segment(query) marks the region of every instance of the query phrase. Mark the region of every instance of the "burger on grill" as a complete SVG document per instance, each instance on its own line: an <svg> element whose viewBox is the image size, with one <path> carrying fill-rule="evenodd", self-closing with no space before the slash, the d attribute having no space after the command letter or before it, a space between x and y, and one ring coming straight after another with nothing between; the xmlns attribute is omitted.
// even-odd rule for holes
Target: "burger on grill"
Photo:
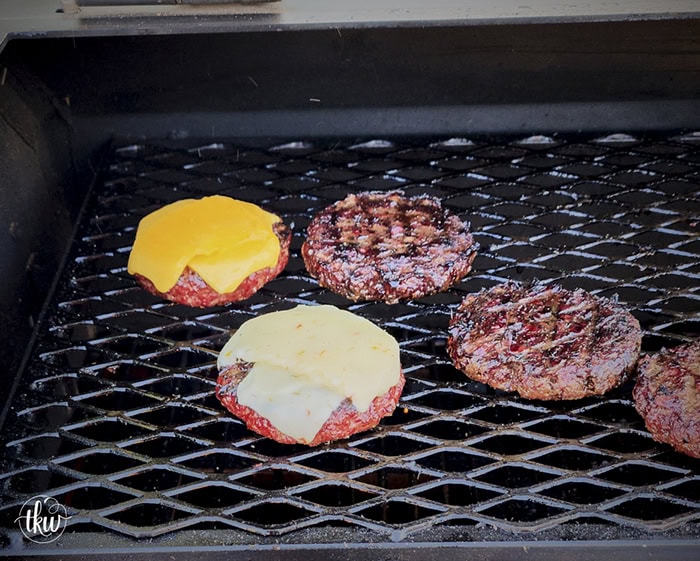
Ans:
<svg viewBox="0 0 700 561"><path fill-rule="evenodd" d="M530 286L508 282L466 297L450 321L447 350L455 365L469 377L500 390L515 392L526 398L544 400L572 400L605 393L620 384L636 365L641 345L641 328L636 318L619 304L609 299L597 297L581 289L570 291L556 285L537 284Z"/></svg>
<svg viewBox="0 0 700 561"><path fill-rule="evenodd" d="M392 413L398 402L405 381L401 369L398 344L393 337L366 319L333 306L301 306L288 310L262 315L245 322L233 335L220 352L218 363L217 397L232 414L244 421L250 430L282 443L315 445L344 438L376 426L381 418Z"/></svg>
<svg viewBox="0 0 700 561"><path fill-rule="evenodd" d="M172 301L195 307L215 306L247 299L282 271L288 262L291 231L278 217L253 204L223 196L217 195L198 199L184 199L165 206L147 215L140 221L128 263L128 270L147 291Z"/></svg>
<svg viewBox="0 0 700 561"><path fill-rule="evenodd" d="M700 340L669 349L664 349L657 353L645 356L640 360L637 379L633 392L636 409L644 419L647 428L655 440L669 444L679 451L696 458L700 458Z"/></svg>
<svg viewBox="0 0 700 561"><path fill-rule="evenodd" d="M308 225L306 239L302 247L302 254L307 269L318 281L320 285L355 301L381 301L389 303L418 298L447 289L468 274L476 254L477 245L469 231L469 225L443 207L438 200L427 196L407 197L400 192L366 192L351 195L319 212Z"/></svg>

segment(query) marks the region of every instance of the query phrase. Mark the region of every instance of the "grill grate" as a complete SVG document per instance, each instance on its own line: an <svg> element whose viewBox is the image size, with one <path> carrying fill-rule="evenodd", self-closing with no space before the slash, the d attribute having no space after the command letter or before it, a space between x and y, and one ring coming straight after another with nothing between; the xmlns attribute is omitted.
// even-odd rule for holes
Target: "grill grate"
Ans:
<svg viewBox="0 0 700 561"><path fill-rule="evenodd" d="M465 294L509 279L555 281L569 288L582 287L601 295L619 297L643 323L645 352L698 337L700 323L700 134L657 137L610 136L596 139L535 137L514 140L372 141L357 143L296 142L264 148L231 144L150 143L115 147L101 172L58 287L4 428L0 478L0 525L10 540L19 534L15 521L20 505L33 494L50 494L69 509L68 529L57 543L104 530L132 538L185 535L188 530L224 531L239 543L269 543L281 537L290 541L333 541L334 531L356 541L412 541L443 534L454 540L489 539L547 538L584 539L699 536L700 463L651 440L632 404L630 383L602 398L560 403L530 402L471 382L452 367L444 349L449 315ZM321 448L281 445L254 435L224 411L214 396L215 357L231 331L253 316L300 303L330 303L345 307L381 325L399 339L407 382L399 409L372 431ZM395 305L350 302L321 288L306 273L298 251L312 214L354 190L398 188L409 194L429 193L470 221L481 250L470 277L446 293ZM243 304L205 310L191 309L145 294L125 271L137 220L152 210L176 199L222 193L266 206L294 227L291 259L285 273Z"/></svg>

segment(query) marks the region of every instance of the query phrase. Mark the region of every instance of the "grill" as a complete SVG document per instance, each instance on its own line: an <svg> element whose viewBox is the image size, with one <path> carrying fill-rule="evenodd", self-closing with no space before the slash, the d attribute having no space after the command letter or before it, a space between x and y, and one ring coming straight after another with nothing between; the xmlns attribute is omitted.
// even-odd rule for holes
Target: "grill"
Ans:
<svg viewBox="0 0 700 561"><path fill-rule="evenodd" d="M284 143L163 141L114 143L106 155L82 211L73 242L5 417L0 456L0 525L7 550L59 555L90 545L114 553L126 547L160 551L195 550L246 554L339 555L353 543L357 557L440 548L443 558L497 543L504 555L522 548L585 541L590 549L563 549L576 558L643 544L650 551L675 556L695 549L700 532L700 463L652 440L631 402L631 381L606 396L571 402L532 402L473 383L452 367L445 351L447 323L464 295L506 280L553 282L621 300L642 323L644 352L695 339L700 331L700 133L445 138L296 139ZM283 445L255 436L221 407L214 395L216 355L233 330L253 316L302 304L332 303L372 320L398 338L407 382L399 407L374 430L319 448ZM435 196L469 222L481 248L470 276L445 293L395 305L350 302L320 287L305 271L299 251L311 215L354 190L394 190ZM174 199L221 193L258 204L278 214L294 229L290 262L284 273L245 303L204 310L169 303L143 292L125 270L138 219ZM68 508L67 529L58 541L40 546L22 540L15 519L23 502L39 493L52 496Z"/></svg>

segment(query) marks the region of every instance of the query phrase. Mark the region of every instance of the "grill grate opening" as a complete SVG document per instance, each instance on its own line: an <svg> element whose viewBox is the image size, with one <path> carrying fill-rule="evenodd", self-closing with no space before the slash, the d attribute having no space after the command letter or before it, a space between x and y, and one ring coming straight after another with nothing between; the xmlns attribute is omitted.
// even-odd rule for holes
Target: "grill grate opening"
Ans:
<svg viewBox="0 0 700 561"><path fill-rule="evenodd" d="M408 524L423 519L439 512L438 508L430 507L413 503L406 500L394 499L389 499L383 503L356 511L359 516L374 521L382 522L391 526L399 526Z"/></svg>
<svg viewBox="0 0 700 561"><path fill-rule="evenodd" d="M497 505L480 511L481 514L501 520L517 523L539 522L546 518L550 518L558 514L566 512L566 509L549 504L542 503L529 498L525 499L516 498L508 500Z"/></svg>
<svg viewBox="0 0 700 561"><path fill-rule="evenodd" d="M604 472L599 475L601 479L635 487L649 486L665 482L678 477L678 472L666 470L649 464L628 463Z"/></svg>
<svg viewBox="0 0 700 561"><path fill-rule="evenodd" d="M656 498L640 497L616 506L609 509L609 511L632 519L647 521L657 521L672 518L682 514L686 514L692 510L691 506L685 505Z"/></svg>
<svg viewBox="0 0 700 561"><path fill-rule="evenodd" d="M31 493L42 493L52 489L56 489L73 482L76 478L60 473L46 469L38 468L32 468L13 475L5 480L5 489L10 492L15 492L27 495Z"/></svg>
<svg viewBox="0 0 700 561"><path fill-rule="evenodd" d="M636 453L648 451L658 446L648 435L626 431L624 432L610 434L594 440L588 441L588 444L604 450L623 453Z"/></svg>
<svg viewBox="0 0 700 561"><path fill-rule="evenodd" d="M191 436L223 444L240 439L250 434L242 422L236 422L232 420L218 419L213 421L205 421L203 424L187 429L186 433Z"/></svg>
<svg viewBox="0 0 700 561"><path fill-rule="evenodd" d="M99 451L89 452L65 461L62 465L75 471L84 474L94 475L103 474L112 474L141 464L139 460L109 451Z"/></svg>
<svg viewBox="0 0 700 561"><path fill-rule="evenodd" d="M560 449L545 454L536 458L538 462L554 467L574 471L590 470L611 464L615 461L615 457L592 451L589 451L575 447L561 447Z"/></svg>
<svg viewBox="0 0 700 561"><path fill-rule="evenodd" d="M700 479L687 481L669 488L665 488L664 491L668 494L693 501L697 503L700 496Z"/></svg>
<svg viewBox="0 0 700 561"><path fill-rule="evenodd" d="M217 474L227 474L234 473L247 468L256 463L255 459L233 453L226 451L210 451L206 450L202 453L194 456L189 455L177 462L183 465L192 468L204 473Z"/></svg>
<svg viewBox="0 0 700 561"><path fill-rule="evenodd" d="M117 491L99 486L89 486L70 490L60 494L55 497L59 502L65 506L80 510L86 510L101 509L111 505L117 505L134 497L121 491Z"/></svg>
<svg viewBox="0 0 700 561"><path fill-rule="evenodd" d="M140 409L149 406L157 405L158 400L139 392L137 392L124 388L117 388L117 389L90 396L80 400L81 404L90 406L105 411L126 411Z"/></svg>
<svg viewBox="0 0 700 561"><path fill-rule="evenodd" d="M161 503L150 502L146 502L104 516L110 520L134 527L151 527L164 525L172 523L188 516L190 512L167 506Z"/></svg>
<svg viewBox="0 0 700 561"><path fill-rule="evenodd" d="M241 520L263 527L271 527L285 525L295 522L303 518L309 517L314 512L301 506L280 501L272 501L267 503L257 505L245 510L233 512L233 516Z"/></svg>
<svg viewBox="0 0 700 561"><path fill-rule="evenodd" d="M432 391L426 395L417 398L412 402L422 405L445 411L454 411L469 408L484 403L483 400L475 398L471 395L460 392L450 389Z"/></svg>
<svg viewBox="0 0 700 561"><path fill-rule="evenodd" d="M665 451L654 455L650 458L656 461L658 461L671 466L687 470L689 474L697 475L700 470L700 460L663 448Z"/></svg>
<svg viewBox="0 0 700 561"><path fill-rule="evenodd" d="M413 432L446 440L465 440L470 437L480 435L489 429L470 423L466 423L456 419L442 419L412 428Z"/></svg>
<svg viewBox="0 0 700 561"><path fill-rule="evenodd" d="M125 446L126 449L139 454L155 458L165 458L180 455L202 449L199 444L183 437L172 435L162 435L151 439L138 442L135 444Z"/></svg>
<svg viewBox="0 0 700 561"><path fill-rule="evenodd" d="M496 460L487 456L477 455L467 451L455 450L447 450L435 453L417 460L420 465L448 473L452 472L457 473L466 472L495 462Z"/></svg>
<svg viewBox="0 0 700 561"><path fill-rule="evenodd" d="M187 425L205 418L208 412L186 405L174 403L169 403L146 413L136 415L133 417L149 424L166 428L173 428L183 425Z"/></svg>
<svg viewBox="0 0 700 561"><path fill-rule="evenodd" d="M181 493L170 495L180 500L195 506L206 508L218 508L232 506L251 498L251 494L230 487L224 484L210 484L202 487L200 482L194 489L186 490Z"/></svg>
<svg viewBox="0 0 700 561"><path fill-rule="evenodd" d="M567 418L557 417L540 422L527 425L527 430L560 439L576 439L596 433L601 430L600 426L593 424Z"/></svg>
<svg viewBox="0 0 700 561"><path fill-rule="evenodd" d="M474 478L484 482L502 486L509 489L515 489L529 487L556 478L558 474L537 469L536 466L529 467L516 465L514 466L506 466L497 468L479 475L475 475Z"/></svg>
<svg viewBox="0 0 700 561"><path fill-rule="evenodd" d="M56 456L66 455L81 449L83 446L79 443L60 436L44 436L17 444L10 448L12 454L26 457L31 460L46 460Z"/></svg>
<svg viewBox="0 0 700 561"><path fill-rule="evenodd" d="M625 490L599 485L584 481L578 481L574 482L568 482L542 491L543 495L571 503L589 505L602 503L615 498L625 493Z"/></svg>
<svg viewBox="0 0 700 561"><path fill-rule="evenodd" d="M540 417L543 413L540 411L508 404L501 405L493 405L471 413L469 418L472 418L498 425L507 425Z"/></svg>
<svg viewBox="0 0 700 561"><path fill-rule="evenodd" d="M471 443L474 448L491 452L505 456L514 455L518 455L541 448L549 446L552 442L537 440L531 437L516 435L518 434L504 434L492 437L482 441Z"/></svg>
<svg viewBox="0 0 700 561"><path fill-rule="evenodd" d="M65 504L71 517L65 537L104 532L132 541L160 537L189 546L189 531L204 531L216 543L329 542L426 539L457 541L532 539L598 540L700 536L699 462L651 440L631 400L632 380L606 396L573 402L531 402L468 380L450 364L445 348L448 319L465 294L509 280L554 282L619 299L641 320L645 353L698 337L700 321L700 136L675 134L646 136L490 138L432 140L378 139L356 142L299 141L269 146L229 142L150 142L114 147L103 165L70 254L3 429L0 458L0 544L22 539L15 521L21 504L34 494L49 493ZM232 330L259 314L293 307L299 303L331 303L377 322L399 340L407 382L400 406L373 431L314 449L279 444L252 434L220 406L214 394L216 356ZM306 272L299 252L305 228L316 211L355 190L396 189L434 196L470 223L481 248L470 276L447 292L400 304L352 303L320 287ZM204 310L172 304L143 292L125 270L138 219L169 201L218 193L257 203L282 216L293 229L290 263L282 275L244 303Z"/></svg>
<svg viewBox="0 0 700 561"><path fill-rule="evenodd" d="M484 502L495 497L499 496L499 492L492 490L456 482L437 486L421 492L417 493L417 495L439 503L456 506L466 506Z"/></svg>
<svg viewBox="0 0 700 561"><path fill-rule="evenodd" d="M272 490L280 490L298 486L313 480L313 477L307 474L282 468L268 468L263 470L255 472L239 479L237 481L258 489L271 491Z"/></svg>
<svg viewBox="0 0 700 561"><path fill-rule="evenodd" d="M340 451L328 451L298 460L297 463L308 467L317 469L332 473L345 473L355 471L373 464L376 460Z"/></svg>
<svg viewBox="0 0 700 561"><path fill-rule="evenodd" d="M380 438L374 439L358 444L357 448L385 456L389 457L400 456L419 450L430 447L431 443L418 440L414 438L409 438L399 435L390 435Z"/></svg>
<svg viewBox="0 0 700 561"><path fill-rule="evenodd" d="M330 484L321 486L299 493L300 497L317 504L330 507L348 507L368 500L376 496L376 492L371 492L366 489L361 489L353 488L339 484Z"/></svg>
<svg viewBox="0 0 700 561"><path fill-rule="evenodd" d="M125 440L143 435L149 432L147 428L125 423L119 420L107 420L69 429L71 433L90 440L102 442L115 442Z"/></svg>
<svg viewBox="0 0 700 561"><path fill-rule="evenodd" d="M386 489L403 489L433 480L435 477L425 473L399 467L388 466L365 474L357 478L357 480L367 484Z"/></svg>
<svg viewBox="0 0 700 561"><path fill-rule="evenodd" d="M175 487L179 487L191 482L200 479L192 474L185 473L162 467L155 467L153 468L144 470L134 474L129 474L122 478L116 480L121 485L140 491L164 491Z"/></svg>

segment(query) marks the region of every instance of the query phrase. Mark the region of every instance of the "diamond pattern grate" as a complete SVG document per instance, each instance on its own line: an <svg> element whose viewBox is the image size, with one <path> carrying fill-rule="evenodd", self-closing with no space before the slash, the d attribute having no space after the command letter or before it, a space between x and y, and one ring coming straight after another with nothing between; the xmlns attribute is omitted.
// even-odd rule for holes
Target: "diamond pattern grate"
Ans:
<svg viewBox="0 0 700 561"><path fill-rule="evenodd" d="M452 367L444 349L449 315L466 294L508 279L553 281L621 299L643 323L645 352L693 338L700 332L700 134L636 137L620 134L600 138L531 137L512 140L452 139L433 142L374 140L357 144L302 141L265 147L218 143L204 145L156 143L119 146L111 152L91 195L73 247L3 431L0 480L0 527L14 535L19 504L41 492L58 498L72 515L65 535L108 530L135 540L199 529L234 531L244 540L272 540L310 529L370 530L381 540L411 540L433 527L458 527L461 536L487 526L499 535L548 535L546 531L582 522L578 538L629 537L640 531L659 536L700 536L700 463L651 440L633 406L629 384L605 397L574 402L544 403L525 401L470 381ZM331 303L351 310L381 325L399 339L407 382L400 407L375 430L320 448L282 445L257 437L224 411L214 396L215 359L229 332L256 315L290 307L299 303ZM351 302L320 288L306 273L298 251L312 214L354 190L398 188L409 194L431 194L470 222L481 249L469 277L448 292L396 305ZM294 230L291 260L284 274L244 303L204 311L167 303L140 290L126 272L128 253L139 218L174 199L221 193L260 204L281 215Z"/></svg>

